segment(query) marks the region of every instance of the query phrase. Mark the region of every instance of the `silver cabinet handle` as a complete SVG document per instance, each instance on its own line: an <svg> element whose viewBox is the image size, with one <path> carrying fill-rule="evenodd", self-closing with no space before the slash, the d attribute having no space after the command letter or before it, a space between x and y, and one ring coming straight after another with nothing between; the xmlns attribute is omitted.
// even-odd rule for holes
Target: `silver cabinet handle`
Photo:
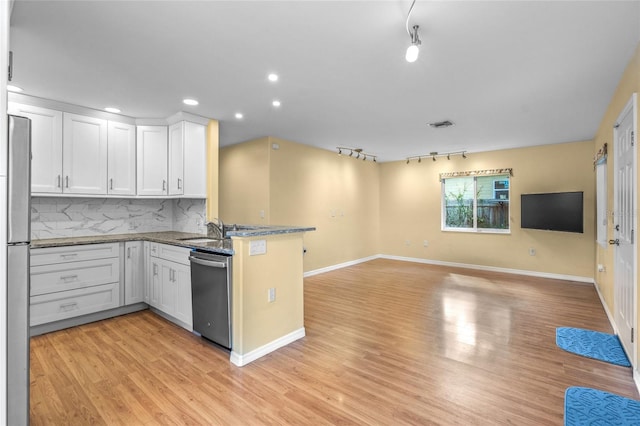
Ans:
<svg viewBox="0 0 640 426"><path fill-rule="evenodd" d="M57 175L57 187L60 188L61 188L61 175Z"/></svg>
<svg viewBox="0 0 640 426"><path fill-rule="evenodd" d="M158 275L158 269L157 267L158 265L154 263L153 266L153 275L156 276Z"/></svg>
<svg viewBox="0 0 640 426"><path fill-rule="evenodd" d="M178 189L182 189L182 179L178 178L178 183L177 187Z"/></svg>
<svg viewBox="0 0 640 426"><path fill-rule="evenodd" d="M76 274L72 275L61 276L60 279L65 281L76 280L78 279L78 275Z"/></svg>
<svg viewBox="0 0 640 426"><path fill-rule="evenodd" d="M113 190L113 178L111 178L110 181L110 190Z"/></svg>
<svg viewBox="0 0 640 426"><path fill-rule="evenodd" d="M165 191L166 189L166 180L163 179L163 183L162 190Z"/></svg>
<svg viewBox="0 0 640 426"><path fill-rule="evenodd" d="M131 248L129 248L131 247L127 248L127 258L130 259L131 257Z"/></svg>
<svg viewBox="0 0 640 426"><path fill-rule="evenodd" d="M60 254L60 256L64 259L68 258L69 257L74 257L78 255L77 253L67 253L65 254Z"/></svg>
<svg viewBox="0 0 640 426"><path fill-rule="evenodd" d="M69 176L67 176L69 175L65 176L65 187L68 188L69 188Z"/></svg>
<svg viewBox="0 0 640 426"><path fill-rule="evenodd" d="M68 302L70 303L65 303L60 305L60 310L65 312L76 309L77 309L78 302Z"/></svg>
<svg viewBox="0 0 640 426"><path fill-rule="evenodd" d="M175 270L171 269L170 270L170 277L172 278L170 278L172 282L175 282Z"/></svg>

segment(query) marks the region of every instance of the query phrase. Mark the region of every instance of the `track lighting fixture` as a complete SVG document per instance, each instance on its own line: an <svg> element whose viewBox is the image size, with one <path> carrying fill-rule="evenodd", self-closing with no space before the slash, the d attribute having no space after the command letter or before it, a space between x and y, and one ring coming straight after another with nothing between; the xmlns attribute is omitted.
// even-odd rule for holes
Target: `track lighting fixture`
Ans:
<svg viewBox="0 0 640 426"><path fill-rule="evenodd" d="M414 25L410 31L409 26L409 20L416 0L413 0L407 16L406 23L406 30L410 37L411 41L411 45L407 48L405 58L408 62L412 63L416 61L418 57L419 53L419 46L422 44L418 34L419 25Z"/></svg>
<svg viewBox="0 0 640 426"><path fill-rule="evenodd" d="M411 160L416 160L420 164L423 158L431 158L434 163L438 157L446 157L449 161L452 155L461 155L463 159L467 159L466 151L458 151L454 152L442 153L435 152L431 152L428 154L421 155L409 157L408 156L405 163L409 164Z"/></svg>
<svg viewBox="0 0 640 426"><path fill-rule="evenodd" d="M338 151L338 155L342 155L342 151L343 152L349 151L349 157L353 157L353 154L356 153L356 159L362 158L363 162L370 158L373 162L377 162L377 157L378 156L363 152L363 149L359 148L339 147L335 147Z"/></svg>

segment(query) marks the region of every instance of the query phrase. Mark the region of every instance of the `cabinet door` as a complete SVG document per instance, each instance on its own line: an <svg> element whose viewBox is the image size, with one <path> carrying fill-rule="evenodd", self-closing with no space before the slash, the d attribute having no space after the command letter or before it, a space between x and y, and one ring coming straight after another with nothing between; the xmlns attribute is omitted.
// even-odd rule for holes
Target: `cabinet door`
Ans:
<svg viewBox="0 0 640 426"><path fill-rule="evenodd" d="M174 264L174 271L175 282L177 289L177 296L175 317L186 324L187 324L189 330L192 330L193 319L192 314L192 298L191 285L190 266Z"/></svg>
<svg viewBox="0 0 640 426"><path fill-rule="evenodd" d="M168 191L168 195L182 195L184 186L184 128L185 130L184 122L179 122L169 127L169 146L168 169L168 182L169 180Z"/></svg>
<svg viewBox="0 0 640 426"><path fill-rule="evenodd" d="M31 193L62 193L62 112L33 106L18 104L11 102L9 106L9 113L26 117L31 119L32 143L32 160Z"/></svg>
<svg viewBox="0 0 640 426"><path fill-rule="evenodd" d="M184 122L184 189L183 194L185 198L206 198L206 126L189 122Z"/></svg>
<svg viewBox="0 0 640 426"><path fill-rule="evenodd" d="M107 194L107 120L67 113L63 113L64 122L63 143L63 192L81 194Z"/></svg>
<svg viewBox="0 0 640 426"><path fill-rule="evenodd" d="M150 196L167 195L167 127L163 126L138 126L137 131L137 195Z"/></svg>
<svg viewBox="0 0 640 426"><path fill-rule="evenodd" d="M135 183L136 173L136 133L134 125L120 123L109 121L108 126L108 194L121 195L135 195L136 187Z"/></svg>
<svg viewBox="0 0 640 426"><path fill-rule="evenodd" d="M175 317L176 315L177 292L176 277L176 272L172 262L160 260L159 264L160 266L160 286L159 309L167 314Z"/></svg>
<svg viewBox="0 0 640 426"><path fill-rule="evenodd" d="M144 274L143 278L144 280L144 284L143 299L145 303L150 304L150 285L152 274L151 268L150 249L150 243L145 241L143 242L144 260Z"/></svg>
<svg viewBox="0 0 640 426"><path fill-rule="evenodd" d="M161 277L161 269L160 260L156 258L150 258L150 264L149 271L150 275L149 282L149 293L148 295L149 299L148 303L153 307L160 308L160 299Z"/></svg>
<svg viewBox="0 0 640 426"><path fill-rule="evenodd" d="M144 301L144 263L143 242L138 241L134 242L125 242L125 281L124 285L125 291L125 305L142 302Z"/></svg>

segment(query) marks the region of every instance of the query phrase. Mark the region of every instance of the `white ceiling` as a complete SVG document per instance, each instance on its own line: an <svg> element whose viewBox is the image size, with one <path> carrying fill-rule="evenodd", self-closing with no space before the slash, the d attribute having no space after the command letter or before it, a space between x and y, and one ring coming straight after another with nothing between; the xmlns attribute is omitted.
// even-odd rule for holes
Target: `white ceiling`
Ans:
<svg viewBox="0 0 640 426"><path fill-rule="evenodd" d="M98 109L117 105L124 115L139 118L163 118L182 110L220 120L221 146L264 136L274 136L331 150L338 146L359 147L387 162L434 151L480 151L592 139L623 72L640 39L640 5L639 1L417 1L409 24L419 24L422 43L419 60L411 65L403 57L410 40L404 25L411 0L367 1L33 1L17 0L11 17L11 48L14 53L15 83L28 94ZM455 121L455 127L435 130L426 123L445 119ZM181 100L191 96L201 101L198 107L186 107ZM268 72L277 72L281 79L275 84L267 81ZM270 105L277 97L283 104L278 110ZM236 111L244 114L242 121L234 118Z"/></svg>

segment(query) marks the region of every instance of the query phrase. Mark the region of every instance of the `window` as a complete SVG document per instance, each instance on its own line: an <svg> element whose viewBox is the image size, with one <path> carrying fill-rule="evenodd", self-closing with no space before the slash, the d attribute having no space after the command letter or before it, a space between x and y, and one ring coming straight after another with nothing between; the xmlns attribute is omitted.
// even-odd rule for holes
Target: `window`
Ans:
<svg viewBox="0 0 640 426"><path fill-rule="evenodd" d="M442 198L443 202L442 225L442 230L455 230L475 232L509 232L509 202L510 180L509 175L492 175L490 176L473 176L449 177L442 179Z"/></svg>

